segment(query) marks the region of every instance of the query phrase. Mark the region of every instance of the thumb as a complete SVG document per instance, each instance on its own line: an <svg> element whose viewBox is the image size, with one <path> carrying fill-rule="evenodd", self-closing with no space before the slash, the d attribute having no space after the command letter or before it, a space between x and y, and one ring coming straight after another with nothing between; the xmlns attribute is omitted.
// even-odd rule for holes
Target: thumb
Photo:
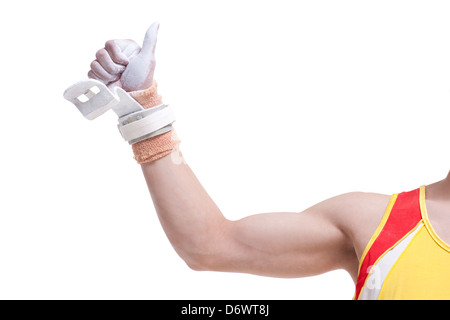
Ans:
<svg viewBox="0 0 450 320"><path fill-rule="evenodd" d="M153 55L154 55L157 41L157 35L159 27L159 22L156 22L151 25L147 31L145 36L140 54L144 55L145 57L149 57Z"/></svg>

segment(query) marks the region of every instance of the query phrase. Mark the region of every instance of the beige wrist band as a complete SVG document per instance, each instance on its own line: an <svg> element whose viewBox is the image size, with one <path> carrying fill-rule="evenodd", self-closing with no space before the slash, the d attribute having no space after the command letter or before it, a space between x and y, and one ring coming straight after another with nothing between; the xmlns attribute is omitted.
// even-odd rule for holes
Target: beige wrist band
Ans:
<svg viewBox="0 0 450 320"><path fill-rule="evenodd" d="M151 162L162 158L170 154L181 142L176 134L175 130L173 129L170 131L162 134L136 143L132 145L135 160L140 164ZM154 81L151 87L145 90L129 92L130 96L134 98L145 110L162 104L162 97L158 94L156 81Z"/></svg>

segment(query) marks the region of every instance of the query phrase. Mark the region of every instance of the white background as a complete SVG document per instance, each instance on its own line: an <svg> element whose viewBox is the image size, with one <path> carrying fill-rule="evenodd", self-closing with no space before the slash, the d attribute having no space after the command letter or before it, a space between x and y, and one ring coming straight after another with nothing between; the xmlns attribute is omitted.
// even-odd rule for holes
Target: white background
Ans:
<svg viewBox="0 0 450 320"><path fill-rule="evenodd" d="M72 84L85 78L96 51L109 39L131 38L141 42L148 26L155 20L161 23L158 40L156 78L165 102L175 107L178 119L176 129L182 141L181 148L188 162L206 189L227 217L233 219L260 212L300 211L324 199L349 191L364 191L388 194L409 190L444 178L449 168L448 129L450 98L450 3L446 1L169 1L10 1L1 9L1 78L0 255L0 299L352 299L354 287L350 278L343 270L305 279L275 279L242 274L195 272L189 269L170 246L158 221L139 166L134 162L130 148L121 138L112 112L92 122L84 119L75 107L62 98L63 91Z"/></svg>

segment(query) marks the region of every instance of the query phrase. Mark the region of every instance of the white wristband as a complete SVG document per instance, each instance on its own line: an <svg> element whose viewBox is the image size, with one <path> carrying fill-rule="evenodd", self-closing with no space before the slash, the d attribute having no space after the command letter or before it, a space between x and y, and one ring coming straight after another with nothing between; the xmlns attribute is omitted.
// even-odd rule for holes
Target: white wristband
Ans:
<svg viewBox="0 0 450 320"><path fill-rule="evenodd" d="M124 140L133 144L151 137L159 135L172 130L172 124L175 120L175 116L172 108L166 105L162 105L149 109L145 109L127 93L123 89L116 87L112 93L102 82L91 79L77 82L64 92L64 98L74 104L87 119L92 120L111 109L118 115L119 119L118 127Z"/></svg>
<svg viewBox="0 0 450 320"><path fill-rule="evenodd" d="M152 108L130 114L119 119L118 127L125 141L133 144L151 137L170 131L172 128L172 124L175 120L175 114L170 106L163 104Z"/></svg>

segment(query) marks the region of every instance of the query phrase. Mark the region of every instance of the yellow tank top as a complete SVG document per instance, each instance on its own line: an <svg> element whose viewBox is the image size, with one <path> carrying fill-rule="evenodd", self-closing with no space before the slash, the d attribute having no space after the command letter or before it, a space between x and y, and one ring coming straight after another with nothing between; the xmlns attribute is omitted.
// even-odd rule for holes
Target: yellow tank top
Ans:
<svg viewBox="0 0 450 320"><path fill-rule="evenodd" d="M425 185L418 189L408 192L393 195L381 222L367 246L361 258L354 299L358 300L379 299L400 299L404 300L411 299L450 299L450 245L446 243L437 235L429 221L425 201Z"/></svg>

